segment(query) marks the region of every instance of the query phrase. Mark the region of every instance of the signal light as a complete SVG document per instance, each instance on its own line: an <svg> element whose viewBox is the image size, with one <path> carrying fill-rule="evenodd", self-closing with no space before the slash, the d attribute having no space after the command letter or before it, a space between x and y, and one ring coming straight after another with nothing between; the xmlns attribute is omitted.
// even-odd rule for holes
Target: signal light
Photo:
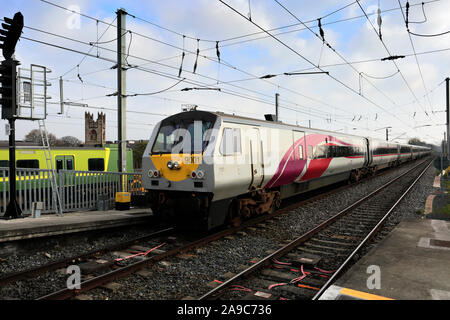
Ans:
<svg viewBox="0 0 450 320"><path fill-rule="evenodd" d="M16 114L17 104L16 106L17 82L17 74L16 69L18 62L9 58L8 60L2 61L0 65L0 83L1 85L0 90L1 96L0 103L2 107L2 119L9 119L13 118Z"/></svg>
<svg viewBox="0 0 450 320"><path fill-rule="evenodd" d="M5 59L10 59L14 53L17 42L21 35L24 24L24 20L23 15L19 12L17 12L12 19L5 17L4 18L5 23L2 23L2 29L0 29L0 41L3 42L0 46L2 48Z"/></svg>

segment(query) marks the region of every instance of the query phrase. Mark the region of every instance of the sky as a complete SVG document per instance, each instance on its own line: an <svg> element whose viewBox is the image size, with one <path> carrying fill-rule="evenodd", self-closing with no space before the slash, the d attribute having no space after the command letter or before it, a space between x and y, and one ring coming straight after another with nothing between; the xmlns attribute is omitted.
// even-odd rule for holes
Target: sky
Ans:
<svg viewBox="0 0 450 320"><path fill-rule="evenodd" d="M406 6L405 0L356 1L242 0L176 0L156 1L3 0L1 16L11 17L18 11L23 13L25 26L15 54L23 69L33 64L50 68L47 107L46 129L58 137L70 135L84 141L84 112L106 112L106 139L117 140L117 96L107 96L117 92L117 70L110 68L115 65L117 40L116 11L121 7L127 12L126 21L127 60L131 68L127 70L127 140L148 139L155 124L169 115L180 112L185 105L197 105L199 110L218 111L261 119L268 113L275 113L275 94L279 93L280 121L287 123L383 139L388 126L389 138L397 142L407 142L413 136L432 144L440 144L446 129L445 79L450 74L450 33L433 37L409 36L399 4ZM450 31L450 0L426 0L409 2L409 30L415 34L432 35ZM16 138L21 140L32 129L39 128L36 121L18 120ZM60 114L59 78L63 79L64 101L79 105L65 105L64 113ZM283 75L287 72L329 72L317 74ZM376 12L381 9L381 42ZM380 61L391 55L404 55L401 59ZM321 39L318 24L319 17L326 42ZM185 88L207 88L211 90L180 91ZM183 49L185 53L180 77L178 77ZM0 141L8 138L3 128L0 132ZM196 49L200 49L195 72ZM278 75L268 79L259 79L265 75ZM215 49L218 40L220 63Z"/></svg>

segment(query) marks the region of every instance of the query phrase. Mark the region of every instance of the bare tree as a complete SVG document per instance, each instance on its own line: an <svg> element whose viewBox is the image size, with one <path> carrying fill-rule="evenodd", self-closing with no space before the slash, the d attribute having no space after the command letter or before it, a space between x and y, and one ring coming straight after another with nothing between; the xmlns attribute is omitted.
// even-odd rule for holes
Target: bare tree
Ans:
<svg viewBox="0 0 450 320"><path fill-rule="evenodd" d="M64 146L70 146L74 147L78 146L82 143L78 138L71 136L64 136L58 140L58 144Z"/></svg>
<svg viewBox="0 0 450 320"><path fill-rule="evenodd" d="M31 142L39 144L42 144L42 139L40 131L37 129L33 129L26 135L24 140L27 142ZM51 133L47 133L48 139L51 146L55 145L57 141L57 137L55 135Z"/></svg>

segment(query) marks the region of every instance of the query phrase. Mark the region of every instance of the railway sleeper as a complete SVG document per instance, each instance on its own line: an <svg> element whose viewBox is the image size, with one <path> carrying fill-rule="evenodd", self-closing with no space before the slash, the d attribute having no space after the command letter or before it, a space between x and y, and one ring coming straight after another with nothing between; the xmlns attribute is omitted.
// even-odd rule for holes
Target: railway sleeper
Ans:
<svg viewBox="0 0 450 320"><path fill-rule="evenodd" d="M352 230L348 229L347 230L343 230L343 228L349 228L349 225L347 224L343 226L341 225L333 225L329 227L329 231L335 231L336 234L344 235L348 235L353 236L366 234L367 233L367 229L362 230L352 226Z"/></svg>
<svg viewBox="0 0 450 320"><path fill-rule="evenodd" d="M265 270L283 273L287 274L294 275L292 279L297 277L301 275L301 265L292 266L286 265L273 265L273 267L269 269L265 269ZM310 266L303 265L303 269L305 272L309 272L308 279L311 279L319 281L323 281L324 277L322 276L330 276L327 274L319 271Z"/></svg>
<svg viewBox="0 0 450 320"><path fill-rule="evenodd" d="M344 251L346 252L352 249L346 248L332 247L319 244L314 243L310 241L304 243L304 245L309 248L315 248L327 250L332 251L336 250L339 251Z"/></svg>
<svg viewBox="0 0 450 320"><path fill-rule="evenodd" d="M358 237L351 235L332 234L320 233L315 236L317 237L323 237L335 239L347 241L353 242L355 241L359 241L363 238L362 237Z"/></svg>
<svg viewBox="0 0 450 320"><path fill-rule="evenodd" d="M269 290L268 287L271 285L275 284L275 282L263 279L258 279L258 283L260 287L259 291L274 293L284 298L297 299L300 297L305 297L305 299L309 299L309 295L305 295L305 293L304 289L300 288L296 285L292 284L280 286L273 287L273 288Z"/></svg>
<svg viewBox="0 0 450 320"><path fill-rule="evenodd" d="M288 283L292 280L300 276L302 274L300 273L286 272L282 272L271 270L266 269L261 271L261 277L265 279L275 281L275 283L282 282L288 282ZM321 286L326 282L325 278L322 280L317 279L310 276L306 276L301 282L307 285L314 286Z"/></svg>
<svg viewBox="0 0 450 320"><path fill-rule="evenodd" d="M338 256L344 257L348 256L340 253L334 252L320 251L308 248L302 247L300 247L295 250L298 251L302 253L309 253L319 255L323 255L335 257Z"/></svg>
<svg viewBox="0 0 450 320"><path fill-rule="evenodd" d="M379 218L374 216L375 215L351 215L353 216L349 216L343 217L343 221L350 219L357 221L377 222L379 221Z"/></svg>
<svg viewBox="0 0 450 320"><path fill-rule="evenodd" d="M343 246L354 246L354 242L350 242L336 241L327 240L314 237L309 240L312 241L328 244Z"/></svg>

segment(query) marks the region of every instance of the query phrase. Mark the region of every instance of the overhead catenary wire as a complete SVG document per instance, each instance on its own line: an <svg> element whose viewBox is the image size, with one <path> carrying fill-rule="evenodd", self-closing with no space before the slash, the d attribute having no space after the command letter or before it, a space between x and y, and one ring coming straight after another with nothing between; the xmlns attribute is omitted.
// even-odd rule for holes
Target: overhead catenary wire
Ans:
<svg viewBox="0 0 450 320"><path fill-rule="evenodd" d="M156 41L163 43L164 43L159 40L140 34L137 35L143 36L151 40ZM84 14L78 13L83 16L90 18L90 19L98 21L96 18L90 17ZM58 5L56 5L57 7L73 12L75 11L73 11ZM395 104L392 100L383 93L378 89L378 88L374 87L387 98L389 99ZM287 89L288 91L292 93L297 93L293 90ZM51 4L53 4L51 2L47 1L42 1ZM434 0L432 1L428 1L431 2L435 2L440 0ZM171 45L166 43L168 45L174 47L176 46ZM222 40L222 41L226 41L230 39L224 39L226 40ZM325 105L327 105L328 104L321 102ZM180 35L182 34L180 33L176 33ZM230 65L228 64L224 64L228 66ZM219 82L220 81L217 81L217 85ZM310 97L305 96L305 97L310 98ZM239 69L235 68L233 69L237 69L237 70ZM374 86L373 84L370 85ZM317 99L314 100L318 101ZM204 57L207 58L209 57Z"/></svg>
<svg viewBox="0 0 450 320"><path fill-rule="evenodd" d="M309 31L315 35L318 39L322 39L327 46L329 48L341 59L347 64L360 76L360 72L352 65L348 64L348 62L346 58L331 46L328 42L321 38L321 36L316 33L302 21L285 6L278 1L279 0L274 0L275 2L287 12L295 19L305 26ZM367 80L368 83L386 98L390 101L395 105L397 104L388 96L381 90L371 82L372 81ZM369 101L373 104L373 101L372 101L359 93L355 90L344 84L344 85L355 93L357 93L362 97ZM376 104L378 108L382 109L386 112L382 107ZM342 81L341 84L343 84Z"/></svg>
<svg viewBox="0 0 450 320"><path fill-rule="evenodd" d="M73 41L82 44L89 45L89 43L79 40L49 32L45 31L35 28L33 28L34 30L55 36L60 37L64 39ZM86 53L76 50L68 49L74 52L84 54L93 58L98 58L115 64L115 60L110 59L102 57L98 57L92 54ZM145 58L134 56L127 53L128 56L159 65L170 68L175 68L175 67L168 65L156 62ZM266 94L261 93L257 91L230 84L231 85L242 90L244 90L263 95L264 96L272 98L272 97ZM311 100L326 104L317 99L312 98L302 94L296 91L291 90L287 88L283 88L289 91L307 98ZM205 78L213 80L216 84L221 83L214 78L195 73L198 75ZM34 40L26 37L21 37L28 40L35 41L49 45L52 45L38 40ZM100 47L99 48L115 53L116 51L108 48ZM143 71L143 68L138 66L131 66L132 68L136 68ZM288 102L297 106L304 107L293 102ZM162 75L154 70L151 72L153 73ZM206 87L210 84L202 84ZM61 46L53 45L57 47L62 48ZM187 72L193 73L191 70ZM240 72L245 72L244 70Z"/></svg>
<svg viewBox="0 0 450 320"><path fill-rule="evenodd" d="M99 58L93 55L91 55L92 57L97 58ZM113 60L110 60L108 61L113 62ZM241 94L240 97L243 97ZM71 39L69 40L74 40L72 39ZM67 38L66 36L65 38ZM73 49L72 51L74 51ZM76 50L75 49L75 51L76 51ZM105 60L105 59L104 58L104 60Z"/></svg>
<svg viewBox="0 0 450 320"><path fill-rule="evenodd" d="M370 99L363 95L360 95L360 93L343 82L330 74L326 74L331 78L347 88L354 93L360 96L373 105L396 118L403 123L409 127L413 128L395 115L385 109ZM273 0L277 3L286 11L293 17L298 21L306 26L316 37L320 39L320 36L318 35L308 27L297 17L289 10L277 0ZM314 66L314 64L309 60L292 48L276 37L272 35L272 37L286 47L306 61ZM329 45L327 46L340 57L345 61L347 60L334 49ZM226 5L234 11L239 14L239 12L221 0L218 0ZM381 91L369 81L368 81L371 85L379 91ZM262 28L253 22L251 22L260 29L265 30ZM359 71L352 66L351 67L359 74ZM317 68L322 71L325 72L322 68L318 67ZM383 93L384 96L388 97ZM389 98L389 100L393 100Z"/></svg>
<svg viewBox="0 0 450 320"><path fill-rule="evenodd" d="M406 26L407 32L411 35L417 36L420 37L436 37L445 35L450 33L450 30L448 31L443 32L434 34L420 34L410 31L409 26L410 23L414 23L419 24L426 23L427 19L424 8L424 3L422 3L422 10L424 17L424 21L415 22L409 20L409 9L410 5L408 0L406 3L406 16L404 15L402 7L400 2L399 0L399 4L402 11L402 15L403 15Z"/></svg>
<svg viewBox="0 0 450 320"><path fill-rule="evenodd" d="M273 106L273 102L255 98L248 96L229 90L221 90L222 93L261 103L268 105ZM23 39L28 40L47 45L77 53L81 54L85 54L87 53L73 49L67 48L42 41L33 39L26 37L22 37ZM173 79L177 79L175 77L159 72L142 68L141 70ZM200 86L205 86L208 84L200 83L195 81L187 80L186 78L185 82ZM301 112L304 114L322 119L326 119L326 118L315 114L311 114L304 111ZM94 58L100 59L112 62L113 60L103 57L98 57L92 54L87 54ZM280 106L283 108L295 111L300 111L299 109L289 108L285 106ZM96 96L89 99L99 99L105 96ZM294 104L301 107L308 108L298 104ZM86 99L80 99L79 101L83 101L88 100Z"/></svg>
<svg viewBox="0 0 450 320"><path fill-rule="evenodd" d="M400 74L404 82L412 95L417 102L422 108L425 112L427 114L426 110L419 101L416 95L412 89L409 83L401 71L400 72ZM372 27L373 30L378 34L376 30L359 1L360 0L356 0L361 10ZM392 55L390 51L384 41L380 38L380 41L385 49L389 56L393 56ZM416 61L419 68L420 74L422 78L422 82L426 91L425 83L424 83L422 74L417 59ZM398 70L401 70L400 69L395 60L391 60L397 69ZM417 58L415 54L416 60ZM431 105L430 103L430 107L431 109ZM412 50L415 51L415 49ZM401 8L401 3L400 6Z"/></svg>
<svg viewBox="0 0 450 320"><path fill-rule="evenodd" d="M433 109L428 93L426 85L424 79L423 75L418 59L416 52L415 47L410 34L408 31L408 36L411 46L413 50L414 55L417 67L421 78L422 84L424 88L426 97L428 101L431 111L433 111ZM403 12L402 6L400 0L398 0L399 5L403 18L406 19L406 18Z"/></svg>
<svg viewBox="0 0 450 320"><path fill-rule="evenodd" d="M246 43L254 41L266 39L271 36L266 35L261 37L239 41L231 43L223 43L230 41L252 36L266 33L259 31L239 36L237 36L220 40L222 47L227 47ZM362 18L366 17L363 15L359 15L357 16L351 17L337 20L329 22L322 23L322 26L334 24L353 20ZM293 27L301 25L301 23L297 23L289 25L268 29L269 32ZM307 27L276 33L274 33L275 36L307 30ZM395 11L399 10L398 6L390 9L382 10L381 13L386 13ZM166 58L159 60L161 61L165 61L174 59L180 57L180 55L176 55ZM314 19L303 22L306 24L312 23L316 23L318 19ZM214 47L209 47L200 51L209 51L214 49ZM424 3L429 3L438 2L442 0L432 0ZM411 5L412 6L420 5L420 3ZM370 13L368 15L373 15L376 13ZM311 28L315 28L317 26L311 26ZM322 19L325 17L323 15Z"/></svg>

